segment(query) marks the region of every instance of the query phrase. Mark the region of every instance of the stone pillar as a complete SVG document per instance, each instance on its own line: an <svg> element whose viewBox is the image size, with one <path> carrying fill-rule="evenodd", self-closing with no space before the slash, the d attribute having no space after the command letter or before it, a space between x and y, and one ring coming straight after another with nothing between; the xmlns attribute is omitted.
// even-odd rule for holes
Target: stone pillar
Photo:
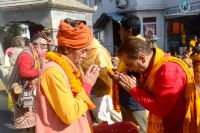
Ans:
<svg viewBox="0 0 200 133"><path fill-rule="evenodd" d="M56 45L59 44L57 42L57 38L56 38L58 30L58 28L55 28L51 30L51 36L53 40Z"/></svg>
<svg viewBox="0 0 200 133"><path fill-rule="evenodd" d="M4 57L3 44L4 38L3 37L3 33L4 27L0 27L0 65L3 65L4 63Z"/></svg>
<svg viewBox="0 0 200 133"><path fill-rule="evenodd" d="M88 26L91 27L91 30L93 26L92 21L92 13L85 13L85 20Z"/></svg>

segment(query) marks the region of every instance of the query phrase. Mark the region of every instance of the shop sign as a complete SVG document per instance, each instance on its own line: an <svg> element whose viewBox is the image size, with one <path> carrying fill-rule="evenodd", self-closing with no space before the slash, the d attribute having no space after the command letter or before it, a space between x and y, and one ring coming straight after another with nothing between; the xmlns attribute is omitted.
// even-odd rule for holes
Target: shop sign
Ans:
<svg viewBox="0 0 200 133"><path fill-rule="evenodd" d="M181 0L180 5L179 3L179 8L181 11L181 12L185 13L190 11L190 2L187 0Z"/></svg>
<svg viewBox="0 0 200 133"><path fill-rule="evenodd" d="M200 14L200 2L196 2L198 3L192 3L190 6L190 4L184 8L183 7L185 6L181 7L184 9L182 11L180 8L181 2L179 6L180 7L175 7L166 9L164 12L164 16L168 16L179 15L190 15L188 14L197 12L198 13L199 12Z"/></svg>

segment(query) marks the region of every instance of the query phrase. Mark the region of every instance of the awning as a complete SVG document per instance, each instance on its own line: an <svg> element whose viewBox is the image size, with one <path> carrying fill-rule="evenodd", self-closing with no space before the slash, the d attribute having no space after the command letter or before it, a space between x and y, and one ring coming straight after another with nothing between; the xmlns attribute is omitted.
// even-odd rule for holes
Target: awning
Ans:
<svg viewBox="0 0 200 133"><path fill-rule="evenodd" d="M121 20L124 16L122 14L116 13L103 13L96 22L93 26L94 29L100 29L104 28L107 23L111 20L115 21L119 23L120 23Z"/></svg>

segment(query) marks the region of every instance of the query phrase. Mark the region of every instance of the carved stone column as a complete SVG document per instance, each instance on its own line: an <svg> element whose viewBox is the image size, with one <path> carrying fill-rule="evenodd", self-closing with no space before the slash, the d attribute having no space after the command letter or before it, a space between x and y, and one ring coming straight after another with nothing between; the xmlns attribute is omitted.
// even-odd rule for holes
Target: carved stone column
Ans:
<svg viewBox="0 0 200 133"><path fill-rule="evenodd" d="M4 27L0 27L0 65L3 65L4 61L4 55L3 46L4 36L3 35Z"/></svg>

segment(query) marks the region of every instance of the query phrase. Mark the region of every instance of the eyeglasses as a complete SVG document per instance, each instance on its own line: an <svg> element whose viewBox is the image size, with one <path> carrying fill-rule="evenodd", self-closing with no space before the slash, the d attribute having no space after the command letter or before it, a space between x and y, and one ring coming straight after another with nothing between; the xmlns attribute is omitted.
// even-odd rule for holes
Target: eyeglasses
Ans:
<svg viewBox="0 0 200 133"><path fill-rule="evenodd" d="M45 46L48 44L43 44L43 43L40 45Z"/></svg>
<svg viewBox="0 0 200 133"><path fill-rule="evenodd" d="M82 49L82 53L86 53L88 50L89 49Z"/></svg>
<svg viewBox="0 0 200 133"><path fill-rule="evenodd" d="M38 45L38 43L34 42L32 42L32 45Z"/></svg>

